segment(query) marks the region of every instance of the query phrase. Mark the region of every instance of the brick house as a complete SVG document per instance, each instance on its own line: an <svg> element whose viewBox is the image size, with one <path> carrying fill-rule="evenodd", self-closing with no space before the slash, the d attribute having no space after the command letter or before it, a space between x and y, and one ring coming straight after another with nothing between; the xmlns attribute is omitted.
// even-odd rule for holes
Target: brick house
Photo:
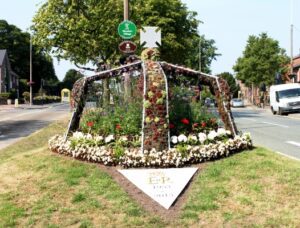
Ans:
<svg viewBox="0 0 300 228"><path fill-rule="evenodd" d="M293 72L294 78L292 78L288 75L285 76L286 82L291 83L296 82L300 83L300 55L293 57Z"/></svg>
<svg viewBox="0 0 300 228"><path fill-rule="evenodd" d="M18 87L18 75L12 71L10 63L8 57L7 50L0 50L0 93L3 93L8 92L12 89L17 89Z"/></svg>

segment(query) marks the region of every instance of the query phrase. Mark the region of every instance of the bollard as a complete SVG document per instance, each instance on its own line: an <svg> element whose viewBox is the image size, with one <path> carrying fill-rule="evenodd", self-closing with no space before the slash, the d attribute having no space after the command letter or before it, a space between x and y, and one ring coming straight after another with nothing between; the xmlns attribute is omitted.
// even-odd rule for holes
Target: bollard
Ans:
<svg viewBox="0 0 300 228"><path fill-rule="evenodd" d="M18 99L15 99L15 107L18 107L19 103L18 104Z"/></svg>

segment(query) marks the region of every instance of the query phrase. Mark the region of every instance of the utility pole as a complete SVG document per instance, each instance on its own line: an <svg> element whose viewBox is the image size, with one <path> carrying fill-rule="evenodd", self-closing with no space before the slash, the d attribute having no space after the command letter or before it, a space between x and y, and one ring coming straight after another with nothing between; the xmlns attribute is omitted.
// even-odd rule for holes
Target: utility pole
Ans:
<svg viewBox="0 0 300 228"><path fill-rule="evenodd" d="M199 38L199 71L201 72L202 65L201 64L201 57L202 59L201 52L201 48L202 50L201 45L201 36L199 36L200 40Z"/></svg>
<svg viewBox="0 0 300 228"><path fill-rule="evenodd" d="M124 97L126 102L128 102L130 101L131 93L130 95L131 91L131 83L130 76L129 72L125 72L123 73L124 77L124 91L125 89L124 93L125 97ZM129 20L129 0L124 0L124 21L127 20Z"/></svg>
<svg viewBox="0 0 300 228"><path fill-rule="evenodd" d="M124 21L127 20L129 20L129 0L124 0Z"/></svg>
<svg viewBox="0 0 300 228"><path fill-rule="evenodd" d="M291 13L290 20L290 24L291 22L290 29L290 55L291 61L290 59L291 68L290 73L292 77L293 73L293 26L294 28L293 23L293 16L294 0L291 0L291 4L290 7L291 5L290 11L291 9L290 15ZM293 77L293 82L294 82L294 78Z"/></svg>
<svg viewBox="0 0 300 228"><path fill-rule="evenodd" d="M30 34L30 83L29 81L30 85L30 106L32 106L32 37Z"/></svg>

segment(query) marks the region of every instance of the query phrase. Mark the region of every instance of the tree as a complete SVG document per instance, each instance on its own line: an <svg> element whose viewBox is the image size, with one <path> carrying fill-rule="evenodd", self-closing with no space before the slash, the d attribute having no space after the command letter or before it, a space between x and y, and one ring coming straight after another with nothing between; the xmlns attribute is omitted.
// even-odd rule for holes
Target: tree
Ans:
<svg viewBox="0 0 300 228"><path fill-rule="evenodd" d="M222 72L224 73L220 73L218 76L226 80L230 88L230 90L232 97L236 97L238 96L239 86L236 82L236 80L232 74L228 72Z"/></svg>
<svg viewBox="0 0 300 228"><path fill-rule="evenodd" d="M0 20L0 49L4 49L8 50L8 54L11 65L14 72L18 74L22 86L20 86L20 93L21 95L24 91L21 89L25 89L24 81L29 81L30 61L30 33L22 32L20 29L13 25L8 24L5 20ZM54 81L58 82L58 78L56 77L53 65L52 59L49 55L42 51L40 51L33 45L32 59L33 75L33 80L36 84L33 84L33 91L36 92L38 91L40 87L41 79L48 81Z"/></svg>
<svg viewBox="0 0 300 228"><path fill-rule="evenodd" d="M73 85L76 81L84 76L84 75L81 74L81 73L74 69L71 69L67 71L64 78L62 82L62 86L65 88L67 88L71 90L72 90L73 86Z"/></svg>
<svg viewBox="0 0 300 228"><path fill-rule="evenodd" d="M48 0L38 11L33 20L34 42L38 45L59 58L68 59L77 64L85 64L90 61L96 63L100 61L112 64L118 62L120 55L118 49L118 45L122 40L117 33L118 24L123 20L123 0L69 0L67 5L61 0ZM185 5L179 0L130 0L130 19L140 28L144 25L159 26L162 31L162 45L160 49L162 60L190 66L194 66L198 58L198 49L199 37L197 33L197 28L199 21L195 18L197 13L189 11ZM216 56L214 44L213 40L205 40L203 36L204 50L211 50L203 53L203 67L208 68L211 61ZM139 44L139 35L132 40ZM140 53L141 47L136 52Z"/></svg>
<svg viewBox="0 0 300 228"><path fill-rule="evenodd" d="M285 50L279 47L279 42L271 38L265 33L262 33L258 36L249 36L246 47L243 53L243 56L239 58L233 68L237 74L237 78L249 86L253 83L255 86L259 86L261 83L265 83L266 85L270 85L274 83L276 73L279 72L283 74L287 71L287 66L289 59L285 53Z"/></svg>

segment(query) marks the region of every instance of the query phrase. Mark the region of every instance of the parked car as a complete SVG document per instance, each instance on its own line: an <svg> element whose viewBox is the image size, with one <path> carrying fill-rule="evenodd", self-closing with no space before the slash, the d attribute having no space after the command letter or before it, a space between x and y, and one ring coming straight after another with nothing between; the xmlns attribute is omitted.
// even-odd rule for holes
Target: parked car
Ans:
<svg viewBox="0 0 300 228"><path fill-rule="evenodd" d="M270 87L270 107L273 114L274 114L278 113L279 115L288 114L288 113L300 111L300 84L296 83L291 83L289 84L275 85Z"/></svg>
<svg viewBox="0 0 300 228"><path fill-rule="evenodd" d="M231 106L234 107L244 107L244 103L242 99L238 98L235 98L231 100Z"/></svg>
<svg viewBox="0 0 300 228"><path fill-rule="evenodd" d="M210 98L207 97L204 102L204 105L209 108L210 107L216 107L217 105L216 106L216 101L214 99Z"/></svg>

